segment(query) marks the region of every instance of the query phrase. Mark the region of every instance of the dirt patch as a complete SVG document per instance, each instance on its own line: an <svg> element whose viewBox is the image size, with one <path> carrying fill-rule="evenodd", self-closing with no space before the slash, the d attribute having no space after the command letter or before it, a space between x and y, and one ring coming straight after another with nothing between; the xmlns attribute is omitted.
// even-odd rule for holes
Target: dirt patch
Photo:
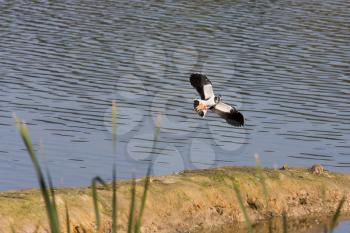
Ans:
<svg viewBox="0 0 350 233"><path fill-rule="evenodd" d="M151 232L194 232L200 229L209 229L215 227L244 221L243 215L239 207L233 187L233 182L239 185L241 194L251 220L254 222L267 219L271 216L281 216L284 210L290 218L295 217L326 215L333 213L342 197L345 197L343 212L350 212L350 176L326 171L314 173L311 169L289 168L284 170L264 169L259 173L255 168L247 167L225 167L213 169L186 171L177 175L158 177L152 177L143 220L142 232L146 233ZM0 232L10 232L10 227L14 226L17 232L32 232L34 228L39 227L39 232L44 232L48 227L46 221L45 209L39 191L35 190L24 190L0 193ZM65 223L64 202L68 205L72 223L72 232L82 232L83 227L87 232L94 232L95 215L94 217L90 188L58 189L56 193L62 227ZM127 224L130 195L130 181L118 182L118 222L119 232L125 232ZM109 232L111 211L111 191L105 188L99 188L99 197L103 232ZM141 197L144 179L137 179L137 205ZM266 199L261 182L262 176L265 181L268 194Z"/></svg>

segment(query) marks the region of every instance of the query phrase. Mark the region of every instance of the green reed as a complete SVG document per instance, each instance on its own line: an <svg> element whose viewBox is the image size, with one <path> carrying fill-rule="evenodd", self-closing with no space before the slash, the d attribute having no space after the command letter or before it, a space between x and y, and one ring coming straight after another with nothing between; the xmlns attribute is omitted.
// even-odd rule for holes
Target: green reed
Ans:
<svg viewBox="0 0 350 233"><path fill-rule="evenodd" d="M111 120L112 128L112 135L113 147L113 151L115 155L116 151L117 137L117 107L116 102L114 99L112 102L112 110L111 108L112 114Z"/></svg>
<svg viewBox="0 0 350 233"><path fill-rule="evenodd" d="M114 162L113 166L112 183L112 233L116 233L117 231L117 195L116 188L117 190L116 181L116 166Z"/></svg>
<svg viewBox="0 0 350 233"><path fill-rule="evenodd" d="M97 176L92 179L91 189L92 187L92 195L94 208L95 216L95 229L97 233L99 232L100 228L100 216L98 204L98 200L97 185L99 183L105 187L106 189L107 187L107 186L105 182L99 177Z"/></svg>
<svg viewBox="0 0 350 233"><path fill-rule="evenodd" d="M46 211L48 216L51 233L59 233L60 231L57 211L54 196L52 196L53 190L52 188L51 193L46 182L39 163L36 156L35 152L29 132L25 123L21 119L14 115L16 121L16 125L28 152L36 173L40 188L41 193L45 203Z"/></svg>
<svg viewBox="0 0 350 233"><path fill-rule="evenodd" d="M61 233L59 223L57 206L55 196L55 192L51 176L48 168L46 164L46 174L48 178L48 183L47 183L36 155L32 141L26 123L14 114L15 122L31 160L36 173L40 188L41 193L44 200L51 233ZM136 193L136 182L134 177L132 181L131 194L131 204L130 208L128 232L140 233L142 218L144 212L146 200L150 182L150 175L152 167L150 163L146 176L143 193L141 200L139 213L134 224L135 213ZM94 177L91 183L92 197L95 216L95 231L99 232L101 227L100 212L98 202L99 202L97 188L98 184L108 188L104 180L99 177ZM117 196L116 167L115 160L113 165L112 198L112 233L117 233ZM117 134L117 113L116 102L112 101L112 128L113 150L116 154ZM69 212L66 202L65 204L66 226L66 232L70 233L70 219ZM158 117L155 135L154 137L153 148L155 148L156 142L158 140L160 132L160 118ZM10 231L15 232L15 230L12 226ZM82 228L83 232L87 231L83 228Z"/></svg>
<svg viewBox="0 0 350 233"><path fill-rule="evenodd" d="M144 187L144 189L141 201L140 209L137 221L135 227L135 233L140 233L140 230L142 222L142 218L145 207L146 202L147 194L149 188L150 180L151 166L149 166L146 177Z"/></svg>
<svg viewBox="0 0 350 233"><path fill-rule="evenodd" d="M256 168L258 177L262 187L263 194L265 198L266 203L266 207L268 210L269 206L268 199L268 194L266 182L262 167L261 166L259 155L255 154L256 164ZM335 227L340 216L342 207L345 201L345 197L343 197L340 201L334 214L332 217L330 225L330 230L329 232L326 228L324 233L332 233ZM288 225L287 212L283 211L282 215L283 233L288 233ZM322 198L324 201L326 194L326 190L324 186L322 186L321 190ZM273 233L272 226L272 220L270 216L269 221L269 233ZM242 201L239 200L241 208L245 210L242 210L244 214L245 215L246 209ZM249 219L245 216L245 218L247 225L251 224L250 223ZM237 189L236 194L239 195L239 188L238 186L234 189ZM248 232L250 233L251 229L248 227Z"/></svg>
<svg viewBox="0 0 350 233"><path fill-rule="evenodd" d="M61 233L59 224L58 213L55 197L55 192L50 173L46 165L46 172L48 183L45 179L41 167L37 158L27 126L21 119L14 115L17 127L32 162L38 181L42 197L43 197L48 218L51 233ZM131 197L128 224L128 233L140 233L145 206L150 183L150 179L153 163L152 161L148 168L144 183L138 215L135 217L136 201L136 182L135 178L132 179L131 188ZM91 183L92 197L95 216L95 228L96 232L100 231L101 225L97 187L99 184L107 188L106 183L99 177L94 177ZM112 179L112 226L111 233L117 233L117 196L116 165L114 160ZM242 198L239 186L237 182L233 182L233 187L240 207L243 213L248 232L253 233L253 228L247 210ZM112 101L112 128L113 150L116 154L117 134L117 113L116 102ZM256 163L257 175L261 184L267 207L268 207L268 194L266 182L260 163L259 157L256 157ZM332 233L340 216L342 207L346 198L342 198L332 218L329 229L329 233ZM160 114L157 119L156 129L153 140L153 152L155 152L156 144L159 139L160 131ZM71 232L70 227L71 223L68 206L65 202L66 230L67 233ZM288 233L287 217L287 213L283 212L282 216L284 233ZM15 229L11 226L11 232L16 233ZM39 228L39 223L34 231L37 232ZM272 227L269 227L269 233L272 233ZM86 232L83 226L81 231Z"/></svg>
<svg viewBox="0 0 350 233"><path fill-rule="evenodd" d="M330 233L332 233L340 216L341 212L341 210L345 201L345 197L343 197L340 201L337 207L336 211L332 217L331 223L330 226Z"/></svg>
<svg viewBox="0 0 350 233"><path fill-rule="evenodd" d="M236 194L237 199L240 207L243 213L246 225L249 233L252 233L252 225L248 215L248 213L243 201L238 184L235 182L233 182L233 187Z"/></svg>
<svg viewBox="0 0 350 233"><path fill-rule="evenodd" d="M117 194L116 189L117 191L116 178L116 160L115 162L116 156L114 158L112 176L112 233L116 233L117 231ZM112 102L112 131L113 151L115 155L116 155L117 137L117 107L116 102L114 99Z"/></svg>
<svg viewBox="0 0 350 233"><path fill-rule="evenodd" d="M70 218L69 211L67 205L67 203L65 203L65 208L66 222L66 232L69 233L71 232L70 227Z"/></svg>

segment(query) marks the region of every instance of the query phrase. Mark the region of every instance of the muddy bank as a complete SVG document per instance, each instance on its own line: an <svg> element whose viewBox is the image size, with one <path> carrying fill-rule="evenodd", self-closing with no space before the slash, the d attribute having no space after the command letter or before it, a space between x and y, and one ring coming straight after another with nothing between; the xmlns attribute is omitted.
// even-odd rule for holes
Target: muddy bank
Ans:
<svg viewBox="0 0 350 233"><path fill-rule="evenodd" d="M287 225L288 233L325 233L325 228L329 229L330 224L332 216L313 216L306 218L288 218ZM284 232L284 225L282 217L275 217L270 220L262 221L253 224L252 229L252 233L267 233L271 231L275 233L279 233ZM220 226L214 226L209 228L203 229L193 232L196 233L248 233L247 229L244 224L229 224ZM338 224L344 224L346 221L350 221L350 216L344 216L339 219Z"/></svg>
<svg viewBox="0 0 350 233"><path fill-rule="evenodd" d="M255 168L245 167L226 167L215 169L188 171L179 174L160 177L152 177L143 220L142 232L194 232L215 227L244 221L243 215L239 207L233 187L233 182L238 184L245 205L252 221L264 220L271 216L280 216L285 210L289 218L327 215L333 213L342 197L346 197L342 211L350 213L350 175L299 168L293 168L282 170L264 169L262 173L265 181L268 195L267 202L264 194L259 173ZM47 227L45 209L39 190L20 190L0 193L0 232L10 232L11 226L15 228L17 232L32 232L39 226L39 232L44 232ZM67 203L71 219L73 232L82 232L83 227L89 232L93 232L95 219L90 188L63 188L56 191L56 196L62 224L64 227L64 203ZM127 224L130 195L130 181L118 182L118 226L121 232L125 232ZM99 200L103 232L109 232L111 209L111 191L101 187L99 191ZM144 179L138 179L137 184L137 199L141 197Z"/></svg>

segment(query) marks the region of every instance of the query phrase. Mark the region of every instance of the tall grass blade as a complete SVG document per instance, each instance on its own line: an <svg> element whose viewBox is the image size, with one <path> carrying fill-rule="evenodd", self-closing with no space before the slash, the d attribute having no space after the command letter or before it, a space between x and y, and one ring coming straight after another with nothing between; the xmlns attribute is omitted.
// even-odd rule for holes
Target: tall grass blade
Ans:
<svg viewBox="0 0 350 233"><path fill-rule="evenodd" d="M142 220L142 218L144 210L147 197L147 193L149 188L150 178L151 173L153 166L153 159L152 159L147 170L145 183L144 185L144 189L141 201L140 211L137 220L135 227L135 232L139 233L140 231ZM153 140L152 152L155 153L157 143L159 138L161 127L161 119L162 115L160 114L158 114L156 122L156 129Z"/></svg>
<svg viewBox="0 0 350 233"><path fill-rule="evenodd" d="M60 232L58 223L57 214L53 205L51 201L49 191L46 183L39 163L37 159L31 139L26 124L19 118L15 115L14 116L14 117L16 121L16 125L19 131L27 150L33 165L36 173L40 188L40 190L44 200L49 222L51 233L58 233Z"/></svg>
<svg viewBox="0 0 350 233"><path fill-rule="evenodd" d="M136 190L136 182L134 176L132 180L131 197L129 214L128 223L128 233L132 233L133 229L134 215L135 208Z"/></svg>
<svg viewBox="0 0 350 233"><path fill-rule="evenodd" d="M139 213L135 226L135 233L140 233L140 231L142 223L142 218L144 211L146 203L147 195L149 188L150 181L150 177L153 166L153 159L152 159L148 167L147 171L146 176L143 193L141 200L140 210ZM156 122L156 129L153 140L152 152L155 153L157 143L159 138L161 127L161 119L162 115L160 114L158 114Z"/></svg>
<svg viewBox="0 0 350 233"><path fill-rule="evenodd" d="M159 138L161 127L161 125L162 115L160 114L157 115L156 126L156 131L154 135L153 142L153 148L155 148L155 145Z"/></svg>
<svg viewBox="0 0 350 233"><path fill-rule="evenodd" d="M117 231L117 195L116 188L117 190L116 183L116 157L114 157L113 167L112 182L112 233L116 233ZM116 102L114 99L112 102L112 131L113 151L116 156L117 136L117 109Z"/></svg>
<svg viewBox="0 0 350 233"><path fill-rule="evenodd" d="M152 151L152 155L156 154L156 145L158 141L160 133L161 127L161 121L162 115L160 114L157 115L156 124L156 130L154 134L153 140ZM152 156L151 159L147 172L147 176L150 176L151 172L153 168L154 158L154 156Z"/></svg>
<svg viewBox="0 0 350 233"><path fill-rule="evenodd" d="M235 182L233 182L233 185L239 204L244 216L246 225L249 233L252 233L252 225L250 220L245 206L244 207L244 203L242 197L240 193L240 190L237 183Z"/></svg>
<svg viewBox="0 0 350 233"><path fill-rule="evenodd" d="M337 208L335 213L332 218L330 226L330 233L332 233L336 225L338 219L341 213L341 210L345 201L345 197L343 197L340 201Z"/></svg>
<svg viewBox="0 0 350 233"><path fill-rule="evenodd" d="M116 166L114 162L113 169L112 187L112 233L116 233L117 231L117 195L116 188L117 190L116 183Z"/></svg>
<svg viewBox="0 0 350 233"><path fill-rule="evenodd" d="M141 201L141 204L139 214L135 227L135 233L140 233L141 226L142 222L142 218L146 202L147 196L148 191L150 182L150 175L152 167L152 164L150 164L148 168L146 177L144 187L143 193Z"/></svg>
<svg viewBox="0 0 350 233"><path fill-rule="evenodd" d="M287 219L287 215L285 211L284 210L282 214L283 224L283 233L288 233L288 226Z"/></svg>
<svg viewBox="0 0 350 233"><path fill-rule="evenodd" d="M112 133L113 149L114 153L116 153L117 136L117 109L116 102L114 99L112 102Z"/></svg>
<svg viewBox="0 0 350 233"><path fill-rule="evenodd" d="M267 187L264 175L263 176L263 171L261 166L260 159L258 154L255 154L256 164L256 168L258 177L262 187L262 189L264 196L266 205L266 209L270 209L269 208L268 194Z"/></svg>
<svg viewBox="0 0 350 233"><path fill-rule="evenodd" d="M65 202L65 206L66 220L66 232L69 233L71 232L70 225L71 225L70 222L70 217L67 205Z"/></svg>
<svg viewBox="0 0 350 233"><path fill-rule="evenodd" d="M55 225L59 226L57 210L56 200L55 196L55 192L52 180L51 175L49 171L48 165L45 154L44 146L41 142L40 144L40 148L41 154L45 162L45 166L46 174L48 179L49 187L51 198L52 207L55 215L55 217L54 221L56 221L55 224Z"/></svg>
<svg viewBox="0 0 350 233"><path fill-rule="evenodd" d="M54 215L55 215L52 221L56 221L55 222L54 224L58 226L56 227L59 227L59 224L58 215L56 202L55 193L51 176L48 170L48 167L47 169L47 175L49 184L49 188L51 196L51 202ZM59 229L58 230L59 232Z"/></svg>
<svg viewBox="0 0 350 233"><path fill-rule="evenodd" d="M95 228L96 232L99 232L100 228L100 217L98 203L97 185L97 183L99 183L105 187L107 187L106 183L99 177L98 176L92 179L92 186L91 184L92 189L92 193L93 201L95 216Z"/></svg>

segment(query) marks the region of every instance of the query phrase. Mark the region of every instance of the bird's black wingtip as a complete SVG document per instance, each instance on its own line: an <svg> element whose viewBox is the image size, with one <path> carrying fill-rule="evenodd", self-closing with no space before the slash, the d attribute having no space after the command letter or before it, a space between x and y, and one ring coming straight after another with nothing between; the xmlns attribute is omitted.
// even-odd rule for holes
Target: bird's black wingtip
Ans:
<svg viewBox="0 0 350 233"><path fill-rule="evenodd" d="M231 117L228 119L227 119L230 124L237 127L243 127L245 123L245 120L243 114L235 109L231 110Z"/></svg>
<svg viewBox="0 0 350 233"><path fill-rule="evenodd" d="M204 76L205 78L206 76L200 73L193 73L190 75L190 79L195 78L199 78Z"/></svg>
<svg viewBox="0 0 350 233"><path fill-rule="evenodd" d="M196 87L201 87L207 84L211 84L210 80L208 79L206 75L198 73L192 73L190 76L190 82L193 87L198 88Z"/></svg>

